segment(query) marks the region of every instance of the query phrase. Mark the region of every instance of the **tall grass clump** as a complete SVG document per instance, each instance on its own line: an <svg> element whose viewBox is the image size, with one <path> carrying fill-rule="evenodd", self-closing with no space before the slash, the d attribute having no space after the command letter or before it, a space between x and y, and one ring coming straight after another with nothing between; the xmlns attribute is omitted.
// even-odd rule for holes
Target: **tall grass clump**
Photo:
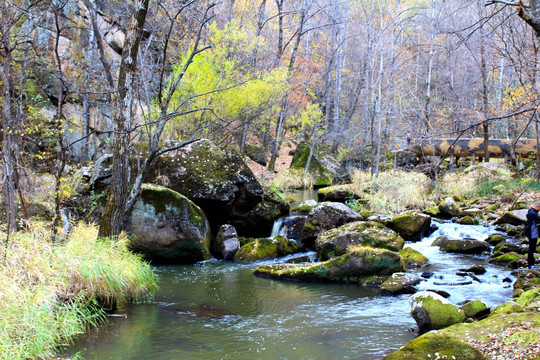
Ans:
<svg viewBox="0 0 540 360"><path fill-rule="evenodd" d="M315 183L315 180L312 174L308 173L304 173L303 171L292 169L288 169L278 173L276 177L271 181L270 186L280 191L286 191L298 189L312 189Z"/></svg>
<svg viewBox="0 0 540 360"><path fill-rule="evenodd" d="M429 195L429 178L421 173L390 170L389 171L381 172L377 178L371 178L370 174L366 172L355 172L352 177L353 183L358 192L363 192L370 205L371 210L382 213L397 213L409 209L426 207L430 202Z"/></svg>
<svg viewBox="0 0 540 360"><path fill-rule="evenodd" d="M482 163L477 165L471 166L459 171L445 173L440 180L440 187L444 194L452 196L462 196L466 197L481 196L497 193L497 190L493 191L496 186L503 185L498 188L505 188L509 190L515 190L520 187L517 181L512 181L512 172L508 166L489 163Z"/></svg>
<svg viewBox="0 0 540 360"><path fill-rule="evenodd" d="M78 225L65 243L54 245L50 243L50 233L42 226L34 224L31 230L12 234L6 248L4 233L0 233L0 308L0 359L20 359L51 358L60 347L67 345L74 336L83 332L90 326L94 326L105 321L106 317L102 306L129 300L144 300L157 290L156 279L149 265L127 250L125 238L116 242L97 240L97 228L86 225Z"/></svg>

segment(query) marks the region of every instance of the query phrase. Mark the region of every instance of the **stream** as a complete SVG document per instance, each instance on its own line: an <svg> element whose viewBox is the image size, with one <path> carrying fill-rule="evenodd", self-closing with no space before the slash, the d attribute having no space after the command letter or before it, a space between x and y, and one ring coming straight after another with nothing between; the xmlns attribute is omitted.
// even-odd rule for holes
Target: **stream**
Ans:
<svg viewBox="0 0 540 360"><path fill-rule="evenodd" d="M117 311L107 324L91 330L75 342L62 356L68 357L78 353L85 359L247 359L351 359L376 360L397 349L416 336L416 324L410 314L409 295L384 296L376 289L359 287L355 285L284 282L256 277L251 273L260 264L285 262L290 256L279 260L246 264L211 260L193 265L156 267L160 288L152 303L125 306ZM495 232L491 227L464 225L437 222L438 230L420 242L407 244L430 258L431 265L410 272L419 274L428 271L436 274L417 285L420 290L430 289L443 290L452 295L447 299L456 305L468 300L481 299L493 307L511 299L514 278L507 269L487 264L487 255L462 255L443 253L430 244L436 237L443 235L454 237L465 235L470 238L483 239ZM477 264L485 265L487 272L476 279L455 274L458 270Z"/></svg>

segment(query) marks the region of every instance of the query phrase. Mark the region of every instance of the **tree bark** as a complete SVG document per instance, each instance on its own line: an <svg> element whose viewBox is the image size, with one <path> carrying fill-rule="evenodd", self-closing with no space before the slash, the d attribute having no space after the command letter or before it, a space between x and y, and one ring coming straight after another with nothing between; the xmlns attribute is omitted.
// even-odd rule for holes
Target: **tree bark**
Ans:
<svg viewBox="0 0 540 360"><path fill-rule="evenodd" d="M149 0L141 0L136 3L136 9L129 22L118 76L117 93L114 103L114 124L115 128L113 148L113 162L110 193L105 209L100 222L99 237L105 237L116 236L120 234L122 222L126 211L130 181L130 170L129 161L133 95L132 89L135 85L139 47L148 10Z"/></svg>

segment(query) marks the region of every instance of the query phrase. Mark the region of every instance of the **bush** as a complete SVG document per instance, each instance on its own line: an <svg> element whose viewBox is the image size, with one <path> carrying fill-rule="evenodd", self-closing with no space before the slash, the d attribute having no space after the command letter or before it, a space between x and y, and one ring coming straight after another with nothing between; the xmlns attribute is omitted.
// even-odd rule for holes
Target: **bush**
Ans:
<svg viewBox="0 0 540 360"><path fill-rule="evenodd" d="M311 189L315 184L315 180L312 174L308 173L304 174L302 170L288 169L278 173L275 179L271 181L270 187L271 187L280 191L286 191L300 189Z"/></svg>
<svg viewBox="0 0 540 360"><path fill-rule="evenodd" d="M127 250L127 239L122 238L115 242L111 241L97 240L97 230L94 226L82 225L76 226L66 243L55 245L50 243L50 234L42 225L34 223L30 231L11 234L9 243L0 240L0 359L51 358L59 346L67 345L72 337L85 331L88 326L93 326L105 321L106 317L101 306L133 299L140 301L147 299L157 288L156 279L149 265ZM1 239L6 239L6 235L0 232Z"/></svg>

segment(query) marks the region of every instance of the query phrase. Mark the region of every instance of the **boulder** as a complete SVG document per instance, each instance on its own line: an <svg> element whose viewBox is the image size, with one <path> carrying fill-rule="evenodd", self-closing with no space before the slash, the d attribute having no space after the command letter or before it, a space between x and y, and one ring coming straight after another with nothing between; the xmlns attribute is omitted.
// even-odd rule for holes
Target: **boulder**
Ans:
<svg viewBox="0 0 540 360"><path fill-rule="evenodd" d="M446 197L438 206L440 213L441 216L446 218L450 218L458 216L461 214L461 210L453 198L449 197Z"/></svg>
<svg viewBox="0 0 540 360"><path fill-rule="evenodd" d="M528 252L528 246L523 244L518 245L518 244L513 243L509 242L501 242L496 245L493 250L493 256L497 256L502 254L507 253L515 252L519 254L527 254Z"/></svg>
<svg viewBox="0 0 540 360"><path fill-rule="evenodd" d="M422 291L415 294L410 297L409 301L411 308L411 313L418 325L421 332L425 332L444 328L454 324L463 322L465 320L465 316L464 312L441 296L435 293L426 291Z"/></svg>
<svg viewBox="0 0 540 360"><path fill-rule="evenodd" d="M306 222L306 217L302 216L289 216L284 218L282 224L282 228L281 232L286 238L296 240L301 240L302 234L302 230Z"/></svg>
<svg viewBox="0 0 540 360"><path fill-rule="evenodd" d="M498 243L505 242L507 238L506 237L506 236L499 234L492 234L485 240L491 245L497 245Z"/></svg>
<svg viewBox="0 0 540 360"><path fill-rule="evenodd" d="M524 312L525 310L522 306L513 301L508 301L494 308L494 309L491 313L492 316L497 315L513 314L516 313Z"/></svg>
<svg viewBox="0 0 540 360"><path fill-rule="evenodd" d="M244 152L249 158L260 165L265 166L267 165L267 151L265 151L264 147L260 147L253 145L249 144L245 144Z"/></svg>
<svg viewBox="0 0 540 360"><path fill-rule="evenodd" d="M493 223L494 225L503 224L508 224L516 226L523 225L526 223L526 215L528 211L527 209L522 209L520 210L515 210L506 212L501 216L494 221Z"/></svg>
<svg viewBox="0 0 540 360"><path fill-rule="evenodd" d="M459 271L462 271L474 274L475 275L480 275L486 273L486 270L484 266L480 265L472 265L471 267L462 269L459 269Z"/></svg>
<svg viewBox="0 0 540 360"><path fill-rule="evenodd" d="M169 187L185 196L201 207L206 214L214 231L227 221L230 215L241 216L248 216L249 212L263 199L264 193L263 189L252 172L240 156L235 153L220 149L209 140L203 139L189 144L177 150L175 155L162 155L153 161L145 177L145 182L155 182L158 177L165 180ZM241 232L241 228L237 226L237 231Z"/></svg>
<svg viewBox="0 0 540 360"><path fill-rule="evenodd" d="M314 186L328 186L332 185L333 179L337 174L339 168L339 164L335 157L331 153L330 149L326 145L320 144L315 146L312 152L310 150L310 146L305 143L300 143L294 152L292 161L289 168L301 171L305 170L309 158L310 160L310 164L308 170L314 177L315 182Z"/></svg>
<svg viewBox="0 0 540 360"><path fill-rule="evenodd" d="M433 217L440 217L441 212L438 206L433 206L423 210L423 213Z"/></svg>
<svg viewBox="0 0 540 360"><path fill-rule="evenodd" d="M456 222L463 225L477 225L478 223L478 221L472 217L468 215L466 215L461 218L457 219L457 221Z"/></svg>
<svg viewBox="0 0 540 360"><path fill-rule="evenodd" d="M240 244L236 230L233 225L226 224L221 226L215 239L213 243L212 252L215 257L220 258L227 260L232 260L237 251L240 249Z"/></svg>
<svg viewBox="0 0 540 360"><path fill-rule="evenodd" d="M209 250L211 234L207 218L200 208L184 196L170 189L155 185L143 184L140 196L126 220L124 229L134 238L131 247L133 251L141 253L146 258L154 262L163 263L193 263L211 258Z"/></svg>
<svg viewBox="0 0 540 360"><path fill-rule="evenodd" d="M302 231L302 242L310 249L313 245L316 237L323 232L345 224L351 222L358 221L362 219L361 215L354 211L344 204L335 202L324 202L319 204L309 212L306 222Z"/></svg>
<svg viewBox="0 0 540 360"><path fill-rule="evenodd" d="M308 214L313 208L317 206L318 202L312 199L311 200L307 200L300 203L292 207L291 208L291 212L297 213L300 214Z"/></svg>
<svg viewBox="0 0 540 360"><path fill-rule="evenodd" d="M362 199L362 196L352 189L352 185L336 185L334 186L325 187L318 189L317 193L319 201L323 201L340 202L344 203L348 200L352 199L357 200Z"/></svg>
<svg viewBox="0 0 540 360"><path fill-rule="evenodd" d="M419 268L427 265L430 261L424 255L410 247L406 247L399 251L404 263L407 268Z"/></svg>
<svg viewBox="0 0 540 360"><path fill-rule="evenodd" d="M381 290L383 293L396 295L399 294L412 294L417 291L415 287L421 280L418 276L408 273L398 272L400 273L395 273L387 280L381 284Z"/></svg>
<svg viewBox="0 0 540 360"><path fill-rule="evenodd" d="M375 249L367 248L360 248L330 260L306 265L265 265L257 267L255 271L256 275L275 279L317 282L328 282L357 283L365 285L379 285L393 273L403 271L404 269L401 258L397 253L388 250L380 249Z"/></svg>
<svg viewBox="0 0 540 360"><path fill-rule="evenodd" d="M319 235L315 241L315 248L319 256L319 260L327 260L333 257L340 256L349 251L352 247L359 246L365 246L386 249L397 252L403 248L404 240L394 231L377 222L369 222L359 221L346 224L338 228L329 230Z"/></svg>
<svg viewBox="0 0 540 360"><path fill-rule="evenodd" d="M470 318L475 320L479 320L489 316L490 312L490 307L484 302L480 300L473 300L462 305L460 308L464 313L466 318L468 319Z"/></svg>
<svg viewBox="0 0 540 360"><path fill-rule="evenodd" d="M480 254L491 249L489 245L486 241L464 238L466 239L449 239L446 237L439 237L434 241L432 245L439 246L441 251L456 253L475 254Z"/></svg>
<svg viewBox="0 0 540 360"><path fill-rule="evenodd" d="M257 237L263 237L270 236L274 222L279 218L289 213L289 204L283 200L281 198L276 192L270 189L265 189L263 200L248 212L243 214L233 213L228 217L227 221L234 226L235 226L240 236Z"/></svg>
<svg viewBox="0 0 540 360"><path fill-rule="evenodd" d="M383 360L407 360L448 359L471 360L490 360L483 353L463 340L449 334L443 334L436 332L430 332L410 341L397 351L390 354L383 358Z"/></svg>
<svg viewBox="0 0 540 360"><path fill-rule="evenodd" d="M277 236L271 239L266 238L252 239L244 245L243 244L233 257L235 261L249 262L261 260L267 260L276 258L294 253L298 251L298 246L296 242L289 240L282 236Z"/></svg>
<svg viewBox="0 0 540 360"><path fill-rule="evenodd" d="M488 263L505 266L512 268L517 268L522 267L522 264L526 266L526 262L519 253L508 253L507 254L503 254L489 259Z"/></svg>
<svg viewBox="0 0 540 360"><path fill-rule="evenodd" d="M418 241L422 239L422 237L429 235L431 220L431 216L418 212L405 212L395 216L392 220L390 227L400 234L406 241Z"/></svg>

